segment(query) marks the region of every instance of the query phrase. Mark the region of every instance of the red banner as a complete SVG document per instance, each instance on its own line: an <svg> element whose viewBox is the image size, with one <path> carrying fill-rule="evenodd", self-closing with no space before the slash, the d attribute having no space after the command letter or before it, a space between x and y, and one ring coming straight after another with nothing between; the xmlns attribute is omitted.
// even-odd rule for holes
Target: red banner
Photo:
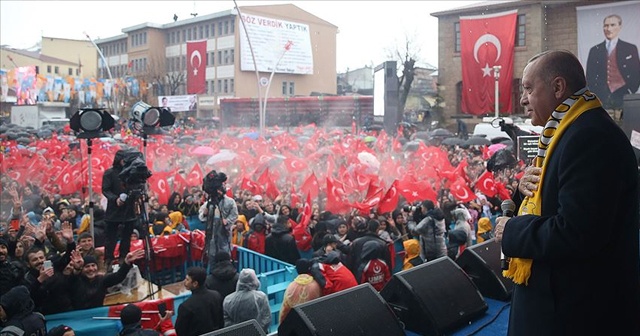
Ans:
<svg viewBox="0 0 640 336"><path fill-rule="evenodd" d="M206 92L206 73L207 41L187 41L187 94L201 94Z"/></svg>
<svg viewBox="0 0 640 336"><path fill-rule="evenodd" d="M501 66L499 74L499 112L504 113L512 113L512 98L511 93L513 74L514 48L516 29L517 11L504 12L487 15L460 17L462 78L462 112L475 115L491 114L495 112L495 89L494 66Z"/></svg>

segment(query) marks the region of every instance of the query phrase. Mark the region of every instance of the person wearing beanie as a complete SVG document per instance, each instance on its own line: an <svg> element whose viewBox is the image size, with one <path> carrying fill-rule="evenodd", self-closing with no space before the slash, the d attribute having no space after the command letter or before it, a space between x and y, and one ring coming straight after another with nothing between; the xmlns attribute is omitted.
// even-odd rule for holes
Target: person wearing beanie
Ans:
<svg viewBox="0 0 640 336"><path fill-rule="evenodd" d="M29 290L24 285L20 285L13 288L0 297L0 320L4 322L3 327L0 331L0 335L45 335L47 331L45 317L41 314L34 311L34 303L30 296Z"/></svg>
<svg viewBox="0 0 640 336"><path fill-rule="evenodd" d="M88 255L92 256L97 260L98 270L101 273L106 273L107 269L107 266L104 261L104 253L100 250L95 249L94 242L92 235L88 232L82 232L78 237L77 244L80 252L83 257Z"/></svg>
<svg viewBox="0 0 640 336"><path fill-rule="evenodd" d="M120 313L120 320L123 327L118 336L158 336L165 335L163 336L176 335L171 319L173 315L173 311L167 311L164 317L158 314L160 319L155 328L155 330L147 329L143 329L141 324L142 312L141 308L132 303L125 306Z"/></svg>
<svg viewBox="0 0 640 336"><path fill-rule="evenodd" d="M264 217L262 214L259 214L250 220L250 230L244 234L243 243L243 247L247 248L258 253L265 254L266 229L266 225Z"/></svg>
<svg viewBox="0 0 640 336"><path fill-rule="evenodd" d="M235 291L239 275L236 268L232 262L230 254L225 251L220 251L215 256L215 261L214 268L212 269L207 277L205 284L208 289L217 291L221 295L223 299L231 293Z"/></svg>
<svg viewBox="0 0 640 336"><path fill-rule="evenodd" d="M185 288L191 291L191 296L179 306L177 319L175 325L177 334L181 336L196 336L220 329L224 327L223 312L223 300L220 294L216 291L207 289L205 284L206 278L206 270L202 267L192 267L187 270L187 274L184 283Z"/></svg>
<svg viewBox="0 0 640 336"><path fill-rule="evenodd" d="M224 326L226 327L241 323L253 319L255 319L265 332L269 332L269 326L271 322L271 314L269 300L266 294L259 289L261 285L253 269L242 269L239 275L236 291L230 294L225 298L223 303L224 321Z"/></svg>
<svg viewBox="0 0 640 336"><path fill-rule="evenodd" d="M323 287L319 284L311 274L311 270L313 262L308 259L299 259L296 263L296 268L298 275L287 287L284 294L284 297L280 311L279 322L282 323L290 311L293 306L313 300L322 296L322 291Z"/></svg>
<svg viewBox="0 0 640 336"><path fill-rule="evenodd" d="M23 276L23 271L21 271L21 268L11 261L9 257L8 242L4 238L0 237L0 298L12 288L20 284Z"/></svg>
<svg viewBox="0 0 640 336"><path fill-rule="evenodd" d="M133 266L133 262L144 257L145 250L138 250L127 254L124 259L124 263L121 264L117 272L104 275L98 273L98 261L93 255L85 255L84 262L81 273L71 278L72 288L72 300L74 308L79 309L85 309L99 307L103 306L107 288L111 287L120 283L125 279L129 271Z"/></svg>

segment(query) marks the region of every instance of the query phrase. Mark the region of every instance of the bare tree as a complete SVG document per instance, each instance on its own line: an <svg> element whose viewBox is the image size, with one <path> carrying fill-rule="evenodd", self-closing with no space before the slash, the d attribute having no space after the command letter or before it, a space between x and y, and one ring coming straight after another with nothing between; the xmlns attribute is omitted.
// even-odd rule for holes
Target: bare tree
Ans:
<svg viewBox="0 0 640 336"><path fill-rule="evenodd" d="M396 59L401 70L401 74L399 78L398 86L399 102L398 110L400 113L404 113L406 102L410 92L415 75L415 62L420 60L419 55L421 51L420 47L415 36L410 36L406 34L402 45L387 49L387 54L390 59Z"/></svg>

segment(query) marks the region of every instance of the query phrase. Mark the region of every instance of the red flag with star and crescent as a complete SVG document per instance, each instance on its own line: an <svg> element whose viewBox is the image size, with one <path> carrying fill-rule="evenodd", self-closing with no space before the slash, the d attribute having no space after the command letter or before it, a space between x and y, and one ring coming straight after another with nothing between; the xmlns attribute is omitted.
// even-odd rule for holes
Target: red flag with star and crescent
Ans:
<svg viewBox="0 0 640 336"><path fill-rule="evenodd" d="M513 74L514 51L516 28L517 10L487 15L471 16L460 17L462 81L462 112L474 115L481 115L495 112L495 87L494 66L500 66L499 75L499 109L501 113L512 113L512 98L511 91Z"/></svg>
<svg viewBox="0 0 640 336"><path fill-rule="evenodd" d="M207 41L187 41L187 94L201 94L206 92L206 68L207 46Z"/></svg>

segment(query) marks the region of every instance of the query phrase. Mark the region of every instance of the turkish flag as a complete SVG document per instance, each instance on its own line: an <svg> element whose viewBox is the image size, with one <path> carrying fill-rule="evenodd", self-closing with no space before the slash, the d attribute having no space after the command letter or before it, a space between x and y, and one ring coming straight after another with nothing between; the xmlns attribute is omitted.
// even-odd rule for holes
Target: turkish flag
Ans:
<svg viewBox="0 0 640 336"><path fill-rule="evenodd" d="M243 177L242 180L240 187L242 190L246 190L251 192L251 193L255 195L263 193L262 192L262 190L260 186L255 182L246 177Z"/></svg>
<svg viewBox="0 0 640 336"><path fill-rule="evenodd" d="M499 198L503 200L510 199L511 199L511 193L506 187L503 183L499 182L495 184Z"/></svg>
<svg viewBox="0 0 640 336"><path fill-rule="evenodd" d="M314 199L318 196L319 192L319 184L317 179L314 173L312 172L307 178L303 184L301 188L301 191L303 195L308 194L310 194L311 198Z"/></svg>
<svg viewBox="0 0 640 336"><path fill-rule="evenodd" d="M187 185L190 187L203 185L203 179L204 175L202 169L198 163L196 163L189 174L186 179Z"/></svg>
<svg viewBox="0 0 640 336"><path fill-rule="evenodd" d="M206 74L207 40L203 41L187 41L187 94L201 94L206 92Z"/></svg>
<svg viewBox="0 0 640 336"><path fill-rule="evenodd" d="M156 194L160 204L167 204L171 191L169 185L167 181L167 173L154 173L148 180L150 190Z"/></svg>
<svg viewBox="0 0 640 336"><path fill-rule="evenodd" d="M330 211L337 214L344 214L348 212L351 207L345 194L344 187L340 185L340 182L328 177L326 178L327 186L327 199L325 207L325 210Z"/></svg>
<svg viewBox="0 0 640 336"><path fill-rule="evenodd" d="M501 66L499 74L499 109L501 113L512 113L512 99L511 90L513 75L514 47L516 30L517 10L487 15L460 17L462 82L462 109L463 113L478 115L493 113L495 106L495 89L494 66Z"/></svg>
<svg viewBox="0 0 640 336"><path fill-rule="evenodd" d="M399 201L399 194L397 188L398 181L396 179L391 186L387 191L381 201L378 208L378 212L381 214L394 211Z"/></svg>
<svg viewBox="0 0 640 336"><path fill-rule="evenodd" d="M475 200L476 196L461 177L455 181L455 182L451 184L450 191L453 196L460 201L465 202L469 202Z"/></svg>
<svg viewBox="0 0 640 336"><path fill-rule="evenodd" d="M485 195L489 197L493 197L497 194L496 182L495 184L493 173L486 170L478 179L474 187Z"/></svg>

